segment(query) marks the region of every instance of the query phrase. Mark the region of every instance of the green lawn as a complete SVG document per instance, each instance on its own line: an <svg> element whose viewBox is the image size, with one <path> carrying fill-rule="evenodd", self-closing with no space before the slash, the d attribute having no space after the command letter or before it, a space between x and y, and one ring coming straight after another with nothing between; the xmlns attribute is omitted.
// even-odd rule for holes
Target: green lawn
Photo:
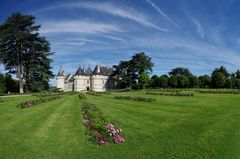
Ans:
<svg viewBox="0 0 240 159"><path fill-rule="evenodd" d="M116 125L123 129L126 142L109 146L97 146L90 144L84 134L86 128L81 124L82 116L80 113L80 108L81 102L76 95L73 96L67 95L60 99L25 109L16 108L16 104L21 101L36 98L31 96L25 97L14 97L4 98L4 103L0 103L0 159L62 159L107 159L111 158L136 159L146 158L189 159L240 159L240 95L197 94L193 97L181 97L151 96L147 95L143 92L117 93L117 95L133 95L154 97L158 101L150 103L112 99L116 94L105 94L101 96L97 96L87 95L88 100L94 103L101 109L105 116L116 123Z"/></svg>

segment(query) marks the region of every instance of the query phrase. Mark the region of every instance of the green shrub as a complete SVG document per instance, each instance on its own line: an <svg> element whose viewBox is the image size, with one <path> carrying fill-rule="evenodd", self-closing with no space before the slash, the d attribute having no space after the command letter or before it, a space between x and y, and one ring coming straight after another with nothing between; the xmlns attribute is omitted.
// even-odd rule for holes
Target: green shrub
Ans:
<svg viewBox="0 0 240 159"><path fill-rule="evenodd" d="M130 100L144 102L152 102L157 100L153 98L151 98L137 96L115 96L114 99L119 99Z"/></svg>
<svg viewBox="0 0 240 159"><path fill-rule="evenodd" d="M78 95L79 99L87 99L87 98L84 93L79 93Z"/></svg>

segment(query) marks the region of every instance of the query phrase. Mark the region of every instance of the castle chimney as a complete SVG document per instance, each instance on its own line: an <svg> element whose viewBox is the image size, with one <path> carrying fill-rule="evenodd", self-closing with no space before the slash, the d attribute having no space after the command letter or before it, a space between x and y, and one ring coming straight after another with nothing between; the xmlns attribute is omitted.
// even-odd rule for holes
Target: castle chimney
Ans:
<svg viewBox="0 0 240 159"><path fill-rule="evenodd" d="M100 73L100 65L97 65L97 73Z"/></svg>

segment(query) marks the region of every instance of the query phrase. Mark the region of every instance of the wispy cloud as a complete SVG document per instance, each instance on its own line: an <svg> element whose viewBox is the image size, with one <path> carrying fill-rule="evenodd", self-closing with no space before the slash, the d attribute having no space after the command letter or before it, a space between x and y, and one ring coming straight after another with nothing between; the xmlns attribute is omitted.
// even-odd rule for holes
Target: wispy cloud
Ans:
<svg viewBox="0 0 240 159"><path fill-rule="evenodd" d="M101 41L89 39L84 38L80 38L76 37L77 38L69 38L63 39L67 42L73 42L88 43L98 44L107 45L111 45L109 43Z"/></svg>
<svg viewBox="0 0 240 159"><path fill-rule="evenodd" d="M118 41L124 43L127 41L122 38L116 36L110 35L103 35L103 36L112 40Z"/></svg>
<svg viewBox="0 0 240 159"><path fill-rule="evenodd" d="M198 34L201 38L204 38L205 35L204 30L201 24L196 18L190 17L191 21L193 22L196 27L196 30Z"/></svg>
<svg viewBox="0 0 240 159"><path fill-rule="evenodd" d="M90 34L101 33L122 32L123 32L122 29L117 26L112 24L98 23L86 21L52 21L50 22L43 22L42 25L41 33L64 33L68 32L75 33L86 33Z"/></svg>
<svg viewBox="0 0 240 159"><path fill-rule="evenodd" d="M138 23L142 25L147 27L151 27L161 31L166 32L168 31L168 29L160 27L154 24L148 20L147 16L144 15L137 11L132 8L126 7L122 8L111 3L106 3L108 2L103 3L85 2L84 3L80 2L71 2L73 3L68 3L50 7L43 8L39 10L32 12L34 14L41 13L39 12L44 12L60 8L66 8L70 9L75 8L86 8L95 10L109 14L113 16L115 16L128 19Z"/></svg>
<svg viewBox="0 0 240 159"><path fill-rule="evenodd" d="M237 38L236 41L239 46L240 46L240 38Z"/></svg>
<svg viewBox="0 0 240 159"><path fill-rule="evenodd" d="M178 25L164 12L154 3L150 0L146 0L146 2L148 2L158 13L162 16L170 23L179 29L182 29L178 26L180 25Z"/></svg>
<svg viewBox="0 0 240 159"><path fill-rule="evenodd" d="M208 60L208 59L212 61L212 62L217 61L222 61L222 64L230 64L239 67L240 60L240 56L239 53L231 49L223 47L221 47L209 44L205 42L202 42L191 39L171 38L167 37L161 38L154 38L150 37L152 38L148 38L136 39L134 40L132 45L134 45L137 47L139 47L143 45L148 49L154 49L158 50L165 49L170 49L174 52L172 52L168 55L170 60L171 59L175 56L174 54L171 58L171 53L172 54L178 50L177 52L181 52L181 50L184 54L179 55L185 58L188 54L192 56L192 60L199 61L198 57L199 58L201 58L201 61Z"/></svg>

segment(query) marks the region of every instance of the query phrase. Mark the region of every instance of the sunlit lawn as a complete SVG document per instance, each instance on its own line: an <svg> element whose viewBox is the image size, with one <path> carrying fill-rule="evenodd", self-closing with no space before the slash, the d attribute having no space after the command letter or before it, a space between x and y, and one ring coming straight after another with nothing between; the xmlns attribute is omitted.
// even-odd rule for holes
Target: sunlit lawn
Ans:
<svg viewBox="0 0 240 159"><path fill-rule="evenodd" d="M236 159L240 158L240 95L231 95L197 94L193 97L182 97L150 96L157 99L157 102L149 103L112 99L117 94L105 94L101 96L95 96L87 95L88 101L95 103L101 109L105 116L116 123L119 127L123 129L126 142L114 145L102 146L93 145L89 143L84 133L86 128L81 124L82 116L80 113L80 108L81 102L76 95L73 96L67 95L60 99L35 106L31 108L25 109L16 108L16 104L21 101L36 98L31 96L27 97L18 97L4 98L4 103L0 103L0 159L43 159L41 158L56 159L58 158L67 159L75 158L92 159L124 158L123 159L159 158L194 159L200 158L205 159ZM133 92L121 93L121 95L149 96L142 92Z"/></svg>

